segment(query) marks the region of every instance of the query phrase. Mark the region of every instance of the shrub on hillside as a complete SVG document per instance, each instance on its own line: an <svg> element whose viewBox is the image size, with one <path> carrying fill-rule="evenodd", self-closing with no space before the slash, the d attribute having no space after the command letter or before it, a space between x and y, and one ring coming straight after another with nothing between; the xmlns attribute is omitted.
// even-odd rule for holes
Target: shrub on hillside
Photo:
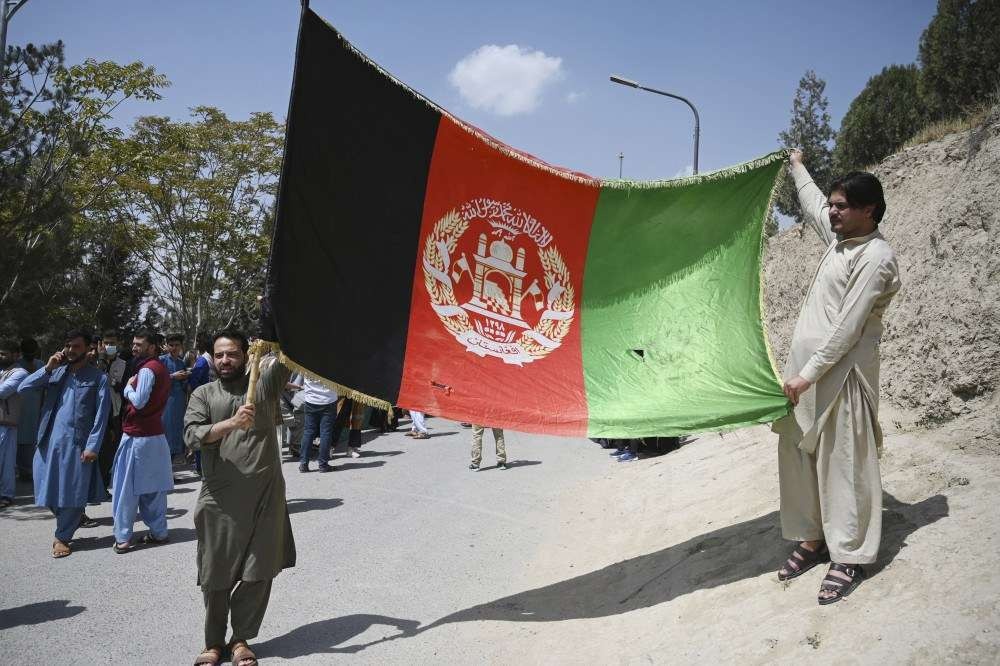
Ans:
<svg viewBox="0 0 1000 666"><path fill-rule="evenodd" d="M927 113L918 92L919 69L914 65L903 66L893 65L883 69L881 73L871 78L860 94L854 99L842 121L833 155L834 172L840 174L850 171L870 167L896 151L927 122Z"/></svg>

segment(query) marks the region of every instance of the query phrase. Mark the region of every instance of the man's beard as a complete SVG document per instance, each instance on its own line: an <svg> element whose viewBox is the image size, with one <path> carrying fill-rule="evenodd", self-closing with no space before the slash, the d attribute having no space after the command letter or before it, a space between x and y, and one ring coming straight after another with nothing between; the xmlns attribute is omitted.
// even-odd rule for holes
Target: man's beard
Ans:
<svg viewBox="0 0 1000 666"><path fill-rule="evenodd" d="M246 371L246 365L245 363L235 367L231 370L226 370L218 369L217 371L220 378L227 380L242 377Z"/></svg>
<svg viewBox="0 0 1000 666"><path fill-rule="evenodd" d="M0 370L5 370L11 367L16 362L12 359L10 360L0 360Z"/></svg>

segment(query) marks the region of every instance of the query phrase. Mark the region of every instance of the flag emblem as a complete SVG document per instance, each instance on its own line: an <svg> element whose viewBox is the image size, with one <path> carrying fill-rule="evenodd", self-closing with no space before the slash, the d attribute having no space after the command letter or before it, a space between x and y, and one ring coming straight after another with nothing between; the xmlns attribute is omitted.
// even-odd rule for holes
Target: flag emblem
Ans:
<svg viewBox="0 0 1000 666"><path fill-rule="evenodd" d="M511 203L478 197L450 211L436 223L424 241L422 262L424 283L432 307L447 331L468 351L481 357L494 356L507 364L521 366L544 357L557 349L572 325L577 305L569 272L549 230L528 212L515 208Z"/></svg>

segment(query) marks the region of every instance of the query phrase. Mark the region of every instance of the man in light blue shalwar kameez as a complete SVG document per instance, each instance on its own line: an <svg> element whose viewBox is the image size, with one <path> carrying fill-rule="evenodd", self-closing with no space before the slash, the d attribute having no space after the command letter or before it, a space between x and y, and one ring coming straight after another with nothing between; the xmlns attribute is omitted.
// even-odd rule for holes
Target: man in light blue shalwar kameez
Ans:
<svg viewBox="0 0 1000 666"><path fill-rule="evenodd" d="M155 356L155 335L144 330L134 337L132 347L138 370L123 390L126 403L122 426L123 436L114 460L113 477L112 508L114 517L115 553L124 553L132 549L132 534L137 512L150 530L143 539L143 543L163 543L167 541L167 494L173 487L171 453L164 431L163 412L168 402L171 389L171 381L167 369Z"/></svg>
<svg viewBox="0 0 1000 666"><path fill-rule="evenodd" d="M69 543L80 523L86 504L103 502L105 491L96 462L107 424L111 401L107 375L88 364L87 354L91 338L88 333L73 331L67 335L63 350L54 354L42 368L28 376L18 388L18 392L44 391L39 427L38 445L33 462L35 505L48 507L57 518L52 554L56 559L71 554Z"/></svg>
<svg viewBox="0 0 1000 666"><path fill-rule="evenodd" d="M18 343L14 341L0 341L0 509L10 506L15 495L15 472L18 437L17 431L20 414L20 397L16 390L28 375L27 371L16 364L20 351Z"/></svg>
<svg viewBox="0 0 1000 666"><path fill-rule="evenodd" d="M179 334L167 335L166 342L169 353L160 356L159 360L165 367L171 379L171 389L168 402L163 413L163 424L171 456L176 457L183 454L185 447L183 439L183 420L186 407L187 395L187 381L190 375L183 358L183 350L184 336Z"/></svg>

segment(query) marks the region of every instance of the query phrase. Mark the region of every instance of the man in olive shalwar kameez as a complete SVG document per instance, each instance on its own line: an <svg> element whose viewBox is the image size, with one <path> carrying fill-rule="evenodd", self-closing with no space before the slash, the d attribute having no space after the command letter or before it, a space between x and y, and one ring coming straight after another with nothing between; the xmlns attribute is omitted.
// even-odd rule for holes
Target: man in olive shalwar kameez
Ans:
<svg viewBox="0 0 1000 666"><path fill-rule="evenodd" d="M233 633L229 645L234 666L249 666L257 662L245 641L256 637L268 602L272 580L283 568L295 566L295 549L285 498L285 485L280 465L280 452L275 429L279 397L291 373L273 358L262 360L254 405L245 405L249 379L246 370L248 347L246 337L237 331L222 331L213 342L213 360L219 379L193 391L184 419L185 442L192 450L201 451L203 481L194 514L198 543L198 580L203 592L206 609L205 650L195 664L213 664L221 661L227 626L227 615L231 614Z"/></svg>
<svg viewBox="0 0 1000 666"><path fill-rule="evenodd" d="M821 562L831 561L830 571L821 584L819 604L835 603L852 592L863 579L862 565L875 562L880 544L882 491L878 460L883 438L878 422L879 344L883 330L882 316L900 286L896 256L877 228L886 208L880 182L870 173L853 172L834 182L827 198L813 182L797 150L791 156L791 168L806 224L818 233L826 248L799 314L784 374L784 391L796 408L789 416L774 423L773 430L779 434L779 469L782 531L784 538L800 542L778 574L780 581L796 577Z"/></svg>

